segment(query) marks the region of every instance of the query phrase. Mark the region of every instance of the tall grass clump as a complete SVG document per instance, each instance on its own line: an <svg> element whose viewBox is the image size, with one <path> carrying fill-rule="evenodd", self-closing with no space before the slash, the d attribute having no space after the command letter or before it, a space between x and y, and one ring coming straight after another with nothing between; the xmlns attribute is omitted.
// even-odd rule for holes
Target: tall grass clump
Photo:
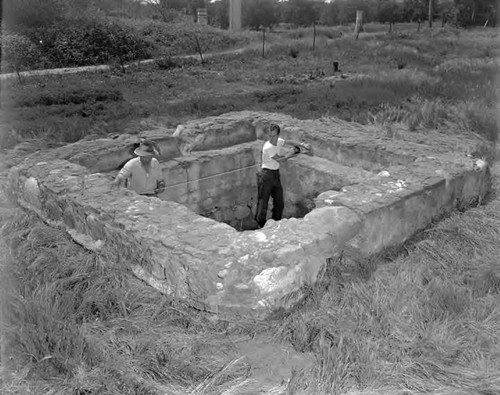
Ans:
<svg viewBox="0 0 500 395"><path fill-rule="evenodd" d="M246 377L249 366L236 358L233 347L223 332L204 315L165 297L133 276L125 262L118 260L114 253L104 254L91 253L74 244L65 233L42 224L35 218L23 215L4 226L2 235L8 242L13 255L2 266L2 289L3 315L2 328L5 362L10 361L8 369L15 374L20 372L33 383L50 383L52 394L81 393L126 394L186 394L198 386L206 388L195 393L204 394L217 393L220 389Z"/></svg>
<svg viewBox="0 0 500 395"><path fill-rule="evenodd" d="M317 364L306 374L298 375L293 383L296 390L314 387L317 394L395 394L408 393L459 394L500 393L500 379L496 373L500 368L500 269L497 258L500 254L500 244L496 241L500 236L500 200L497 186L487 206L478 207L463 213L457 213L426 232L417 240L406 248L406 252L390 263L381 264L368 280L364 281L357 276L350 276L355 265L348 259L331 262L336 273L323 296L314 298L308 309L290 314L277 331L279 335L296 333L294 345L314 353Z"/></svg>

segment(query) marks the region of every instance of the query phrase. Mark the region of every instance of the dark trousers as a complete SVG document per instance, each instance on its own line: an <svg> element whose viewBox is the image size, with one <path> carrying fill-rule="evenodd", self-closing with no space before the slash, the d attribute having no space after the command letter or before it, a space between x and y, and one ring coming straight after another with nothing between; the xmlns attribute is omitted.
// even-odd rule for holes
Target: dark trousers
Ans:
<svg viewBox="0 0 500 395"><path fill-rule="evenodd" d="M279 170L262 169L257 175L258 197L255 219L259 226L259 227L263 227L266 221L266 218L269 198L272 197L273 201L272 216L273 220L281 220L284 207L283 191L280 179Z"/></svg>

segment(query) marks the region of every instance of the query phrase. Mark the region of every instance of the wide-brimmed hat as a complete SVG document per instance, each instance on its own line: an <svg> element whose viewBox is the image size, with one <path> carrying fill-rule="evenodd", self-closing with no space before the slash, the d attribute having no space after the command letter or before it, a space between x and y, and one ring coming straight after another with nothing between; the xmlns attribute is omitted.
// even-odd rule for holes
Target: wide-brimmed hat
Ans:
<svg viewBox="0 0 500 395"><path fill-rule="evenodd" d="M159 151L158 150L154 145L154 144L147 142L141 142L138 148L135 149L134 152L137 156L154 156L159 155Z"/></svg>

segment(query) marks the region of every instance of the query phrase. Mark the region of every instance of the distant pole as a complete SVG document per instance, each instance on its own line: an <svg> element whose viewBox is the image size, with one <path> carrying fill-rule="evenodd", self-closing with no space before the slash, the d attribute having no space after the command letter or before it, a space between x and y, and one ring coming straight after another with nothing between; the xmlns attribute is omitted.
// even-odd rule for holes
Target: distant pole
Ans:
<svg viewBox="0 0 500 395"><path fill-rule="evenodd" d="M241 31L242 25L241 19L242 7L242 0L229 0L229 31L234 32L236 32Z"/></svg>
<svg viewBox="0 0 500 395"><path fill-rule="evenodd" d="M433 0L429 0L428 18L429 22L429 28L432 28L433 14L432 9L433 11Z"/></svg>
<svg viewBox="0 0 500 395"><path fill-rule="evenodd" d="M358 39L359 35L359 34L362 30L363 11L361 10L357 10L356 13L356 21L355 28L356 40Z"/></svg>
<svg viewBox="0 0 500 395"><path fill-rule="evenodd" d="M264 59L265 55L265 27L263 27L262 30L263 35L262 38L262 56Z"/></svg>
<svg viewBox="0 0 500 395"><path fill-rule="evenodd" d="M312 49L314 53L315 48L316 32L316 25L314 21L313 24L313 42Z"/></svg>

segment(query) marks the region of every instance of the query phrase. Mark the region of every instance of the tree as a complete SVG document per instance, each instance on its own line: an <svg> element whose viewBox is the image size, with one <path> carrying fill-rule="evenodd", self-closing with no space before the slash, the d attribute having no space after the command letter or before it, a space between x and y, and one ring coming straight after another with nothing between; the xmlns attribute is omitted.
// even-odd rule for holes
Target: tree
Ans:
<svg viewBox="0 0 500 395"><path fill-rule="evenodd" d="M148 44L141 38L136 30L114 22L109 22L106 26L106 31L110 41L110 44L107 50L111 59L116 59L119 63L124 73L125 71L125 64L133 60L148 57Z"/></svg>
<svg viewBox="0 0 500 395"><path fill-rule="evenodd" d="M205 0L145 0L151 4L164 22L170 22L180 13L184 13L188 14L192 16L194 21L196 16L196 12L198 8L208 8Z"/></svg>
<svg viewBox="0 0 500 395"><path fill-rule="evenodd" d="M399 5L393 0L384 0L379 4L378 17L379 22L384 23L389 23L389 33L392 31L393 25L397 22L401 20L401 14Z"/></svg>
<svg viewBox="0 0 500 395"><path fill-rule="evenodd" d="M242 24L256 30L261 27L269 27L278 22L279 20L277 10L277 5L276 0L247 0L243 2L242 17Z"/></svg>
<svg viewBox="0 0 500 395"><path fill-rule="evenodd" d="M420 31L420 26L422 22L427 19L428 13L428 6L425 0L405 0L400 9L401 15L401 20L407 22L412 22L417 21L418 25L417 31Z"/></svg>
<svg viewBox="0 0 500 395"><path fill-rule="evenodd" d="M182 33L187 39L189 47L193 50L200 56L200 60L203 65L206 61L204 55L210 48L213 44L215 40L215 35L208 29L212 29L210 27L206 27L193 23L192 23L187 30L183 31Z"/></svg>
<svg viewBox="0 0 500 395"><path fill-rule="evenodd" d="M39 58L40 54L38 49L34 43L26 37L20 35L15 34L11 35L4 35L2 45L2 59L7 62L17 75L20 83L22 82L21 71L27 70Z"/></svg>
<svg viewBox="0 0 500 395"><path fill-rule="evenodd" d="M229 0L220 0L218 1L209 3L207 8L208 16L211 25L219 27L222 29L229 29Z"/></svg>
<svg viewBox="0 0 500 395"><path fill-rule="evenodd" d="M321 4L317 2L309 0L288 0L285 10L285 22L292 23L298 26L309 26L318 20L320 8Z"/></svg>
<svg viewBox="0 0 500 395"><path fill-rule="evenodd" d="M497 15L500 4L500 0L454 0L456 17L456 23L461 26L483 25L487 22L491 25L495 26L497 19Z"/></svg>

